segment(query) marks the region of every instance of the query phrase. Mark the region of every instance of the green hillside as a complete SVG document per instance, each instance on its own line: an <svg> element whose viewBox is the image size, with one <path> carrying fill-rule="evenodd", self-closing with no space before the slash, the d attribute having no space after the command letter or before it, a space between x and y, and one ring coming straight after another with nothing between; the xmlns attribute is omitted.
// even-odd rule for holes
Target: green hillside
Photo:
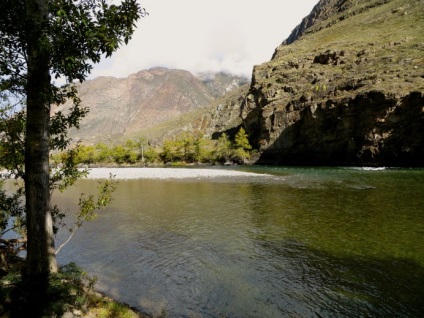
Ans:
<svg viewBox="0 0 424 318"><path fill-rule="evenodd" d="M310 16L314 17L313 24L302 36L291 44L278 46L271 61L254 68L252 85L243 112L244 123L253 142L262 153L262 162L274 163L315 164L358 164L423 165L424 131L423 113L424 71L424 6L422 1L391 0L377 1L321 1Z"/></svg>

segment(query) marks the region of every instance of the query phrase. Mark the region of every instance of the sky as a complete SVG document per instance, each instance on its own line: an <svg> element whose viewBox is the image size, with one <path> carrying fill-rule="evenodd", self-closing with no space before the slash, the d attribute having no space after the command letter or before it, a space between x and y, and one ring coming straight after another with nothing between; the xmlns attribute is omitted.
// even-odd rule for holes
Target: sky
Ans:
<svg viewBox="0 0 424 318"><path fill-rule="evenodd" d="M291 32L312 9L319 0L139 0L140 5L150 14L138 21L136 31L127 46L121 47L111 58L105 59L94 67L90 78L101 76L125 77L141 70L148 69L158 66L174 69L184 69L196 74L203 72L223 72L250 77L252 72L253 66L270 60L275 49Z"/></svg>

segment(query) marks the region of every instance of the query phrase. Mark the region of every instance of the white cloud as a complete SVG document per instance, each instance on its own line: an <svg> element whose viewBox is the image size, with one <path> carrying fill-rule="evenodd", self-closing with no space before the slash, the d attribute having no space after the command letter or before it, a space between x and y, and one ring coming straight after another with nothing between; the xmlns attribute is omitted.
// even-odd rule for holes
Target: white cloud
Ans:
<svg viewBox="0 0 424 318"><path fill-rule="evenodd" d="M149 13L148 17L142 18L132 39L127 46L120 49L109 59L103 61L95 67L91 77L102 76L124 77L140 70L158 66L185 69L194 73L208 71L223 71L250 76L253 66L269 60L275 49L290 33L303 17L309 13L319 0L164 0L143 0L139 2Z"/></svg>

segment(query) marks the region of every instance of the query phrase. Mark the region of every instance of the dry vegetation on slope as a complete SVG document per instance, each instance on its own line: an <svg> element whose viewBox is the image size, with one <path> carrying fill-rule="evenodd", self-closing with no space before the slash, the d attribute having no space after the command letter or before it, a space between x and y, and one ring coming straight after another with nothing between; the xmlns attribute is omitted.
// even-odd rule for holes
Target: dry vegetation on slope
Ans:
<svg viewBox="0 0 424 318"><path fill-rule="evenodd" d="M371 164L410 164L419 165L423 163L424 131L423 115L424 85L424 1L388 0L370 1L321 1L322 7L318 11L331 14L324 14L322 19L315 14L314 24L294 43L278 47L271 61L254 68L252 85L243 112L244 121L255 144L263 152L262 161L282 163Z"/></svg>

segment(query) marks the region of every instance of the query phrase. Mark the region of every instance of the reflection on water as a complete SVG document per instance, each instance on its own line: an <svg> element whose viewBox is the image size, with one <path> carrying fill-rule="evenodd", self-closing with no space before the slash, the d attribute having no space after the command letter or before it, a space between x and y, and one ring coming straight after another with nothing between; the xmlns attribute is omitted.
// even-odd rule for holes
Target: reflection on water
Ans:
<svg viewBox="0 0 424 318"><path fill-rule="evenodd" d="M303 168L251 167L246 169L273 174L273 177L258 176L253 178L173 181L133 180L120 182L113 205L103 212L96 221L86 224L58 256L62 264L74 260L99 278L99 289L146 312L157 315L164 311L170 317L200 316L205 317L308 317L312 316L329 317L415 317L424 313L424 238L424 170L399 170L367 171L344 168ZM71 210L80 192L88 192L95 187L95 181L80 181L78 188L56 197L56 201L66 205Z"/></svg>

